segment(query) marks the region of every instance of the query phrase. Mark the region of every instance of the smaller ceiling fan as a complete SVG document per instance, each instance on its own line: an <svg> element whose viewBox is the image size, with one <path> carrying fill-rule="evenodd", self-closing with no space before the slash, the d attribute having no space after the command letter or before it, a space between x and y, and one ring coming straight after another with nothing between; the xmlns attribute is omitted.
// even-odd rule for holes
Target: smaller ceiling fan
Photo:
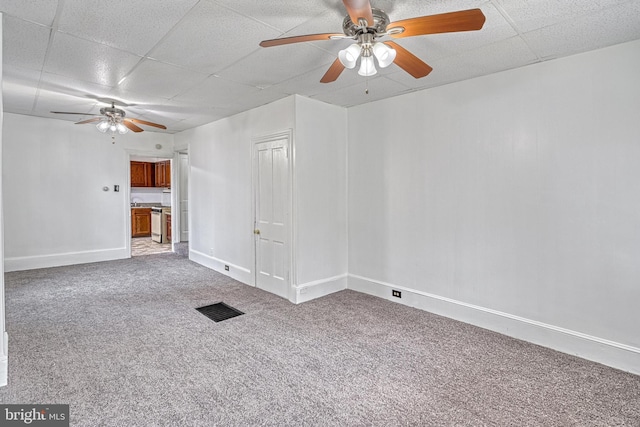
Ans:
<svg viewBox="0 0 640 427"><path fill-rule="evenodd" d="M101 132L105 133L108 131L121 134L127 133L130 129L134 132L143 132L143 129L136 125L135 123L143 125L150 126L166 130L166 126L159 124L139 119L131 118L125 118L126 114L124 110L115 107L115 102L111 102L111 107L104 107L100 109L100 115L89 119L77 122L75 124L97 123L96 127ZM51 111L51 113L58 114L85 115L91 115L85 113L67 112Z"/></svg>
<svg viewBox="0 0 640 427"><path fill-rule="evenodd" d="M338 56L320 81L326 83L335 81L345 68L354 68L360 58L359 76L371 76L377 73L374 61L374 56L380 67L385 68L393 62L416 79L427 75L433 70L430 66L395 42L390 41L378 42L381 37L401 38L422 35L478 30L482 28L486 19L480 8L412 18L391 22L387 14L380 9L372 8L369 0L342 0L348 13L343 22L343 33L324 33L287 37L261 41L260 46L269 47L302 42L339 39L354 39L355 43L340 51Z"/></svg>

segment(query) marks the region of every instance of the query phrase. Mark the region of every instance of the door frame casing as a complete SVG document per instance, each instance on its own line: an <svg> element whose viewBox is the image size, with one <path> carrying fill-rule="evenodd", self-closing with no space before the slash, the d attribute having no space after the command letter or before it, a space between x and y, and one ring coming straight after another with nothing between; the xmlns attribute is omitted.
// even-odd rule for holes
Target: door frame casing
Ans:
<svg viewBox="0 0 640 427"><path fill-rule="evenodd" d="M183 168L181 160L181 156L186 156L187 160L186 172L187 176L187 200L189 200L190 192L190 186L189 182L190 174L190 162L189 149L184 149L176 150L173 157L172 174L172 206L176 206L178 212L172 220L173 236L179 236L172 241L172 243L176 243L190 241L190 235L191 231L189 226L190 222L190 210L188 210L187 219L188 235L187 240L182 240L182 226L183 226L181 206L181 199L183 198L182 185L183 184L182 180Z"/></svg>
<svg viewBox="0 0 640 427"><path fill-rule="evenodd" d="M296 301L295 289L296 275L295 249L296 245L295 239L294 226L296 222L294 173L295 167L295 154L293 138L293 129L287 129L278 132L252 137L250 146L252 163L251 167L252 173L252 190L251 195L252 221L250 230L253 241L253 286L257 288L258 282L257 253L257 238L253 233L256 228L257 222L257 206L256 199L258 190L257 157L257 153L256 146L261 143L285 140L285 148L287 152L287 172L288 176L287 189L286 213L287 217L286 232L287 240L287 258L289 261L286 278L287 294L287 299L292 302Z"/></svg>
<svg viewBox="0 0 640 427"><path fill-rule="evenodd" d="M164 150L154 153L134 149L124 148L124 155L126 162L126 171L124 181L126 184L124 189L120 188L125 198L124 202L125 226L125 249L127 254L127 258L132 258L132 249L131 244L132 234L131 230L132 226L131 211L131 178L130 163L132 157L147 157L151 159L161 158L167 160L171 160L174 156L174 152L168 152ZM172 190L171 204L173 209L173 188Z"/></svg>

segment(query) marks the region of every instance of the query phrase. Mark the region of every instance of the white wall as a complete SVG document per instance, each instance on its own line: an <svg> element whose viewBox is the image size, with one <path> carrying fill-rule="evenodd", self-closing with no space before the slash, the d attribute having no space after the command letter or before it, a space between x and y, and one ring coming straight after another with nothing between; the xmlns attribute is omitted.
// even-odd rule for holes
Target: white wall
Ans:
<svg viewBox="0 0 640 427"><path fill-rule="evenodd" d="M295 236L296 242L296 301L300 302L346 288L347 265L346 157L347 135L347 109L298 96L296 96L296 125L294 182L296 222Z"/></svg>
<svg viewBox="0 0 640 427"><path fill-rule="evenodd" d="M288 97L264 106L205 125L176 134L175 139L176 146L189 146L190 168L189 184L190 188L190 221L191 233L189 253L193 260L235 278L244 283L254 285L254 276L252 190L252 163L251 138L294 128L294 97ZM224 265L231 266L228 272L224 270Z"/></svg>
<svg viewBox="0 0 640 427"><path fill-rule="evenodd" d="M640 86L637 81L640 64L640 42L635 42L351 108L349 112L349 287L391 299L391 286L405 289L401 301L579 355L640 373L640 310L636 309L640 296L640 148Z"/></svg>
<svg viewBox="0 0 640 427"><path fill-rule="evenodd" d="M3 169L5 216L5 261L7 271L98 261L126 257L129 197L128 180L129 151L158 153L154 144L160 143L172 152L173 135L149 132L117 136L114 145L109 135L102 134L90 125L79 126L67 121L11 114L6 114L3 131L4 150ZM120 185L120 192L114 193L114 185ZM106 185L110 191L102 191Z"/></svg>
<svg viewBox="0 0 640 427"><path fill-rule="evenodd" d="M8 334L6 333L5 320L4 274L5 270L4 265L4 245L3 196L2 174L0 173L0 386L4 386L7 384L8 364ZM3 146L3 140L2 136L3 130L3 100L1 90L0 92L0 172L4 169L2 168ZM3 24L2 13L0 13L0 77L2 74L2 66L3 62L2 47Z"/></svg>
<svg viewBox="0 0 640 427"><path fill-rule="evenodd" d="M252 200L252 138L294 129L293 143L294 159L293 174L294 244L295 270L291 279L294 290L293 302L302 302L346 287L346 110L298 96L292 96L264 106L190 130L176 134L175 146L189 147L190 165L190 258L196 261L248 284L254 285L254 248ZM224 265L231 266L228 272L224 270Z"/></svg>

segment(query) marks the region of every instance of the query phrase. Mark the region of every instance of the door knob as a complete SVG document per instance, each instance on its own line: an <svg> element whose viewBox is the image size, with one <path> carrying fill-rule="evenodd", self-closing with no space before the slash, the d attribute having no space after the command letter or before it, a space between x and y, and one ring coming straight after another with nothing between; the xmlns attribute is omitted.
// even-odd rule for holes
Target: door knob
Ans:
<svg viewBox="0 0 640 427"><path fill-rule="evenodd" d="M260 235L260 231L259 229L255 229L254 232L254 234L259 235Z"/></svg>

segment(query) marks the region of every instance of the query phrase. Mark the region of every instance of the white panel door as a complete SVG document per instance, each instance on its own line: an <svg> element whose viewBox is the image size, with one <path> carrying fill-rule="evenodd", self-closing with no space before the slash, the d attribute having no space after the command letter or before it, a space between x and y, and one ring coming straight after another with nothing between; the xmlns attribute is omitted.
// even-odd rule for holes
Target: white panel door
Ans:
<svg viewBox="0 0 640 427"><path fill-rule="evenodd" d="M288 298L290 260L289 253L289 223L290 219L289 198L289 160L288 149L289 141L288 137L254 144L254 152L255 230L254 228L256 263L256 286L267 291L285 298Z"/></svg>

